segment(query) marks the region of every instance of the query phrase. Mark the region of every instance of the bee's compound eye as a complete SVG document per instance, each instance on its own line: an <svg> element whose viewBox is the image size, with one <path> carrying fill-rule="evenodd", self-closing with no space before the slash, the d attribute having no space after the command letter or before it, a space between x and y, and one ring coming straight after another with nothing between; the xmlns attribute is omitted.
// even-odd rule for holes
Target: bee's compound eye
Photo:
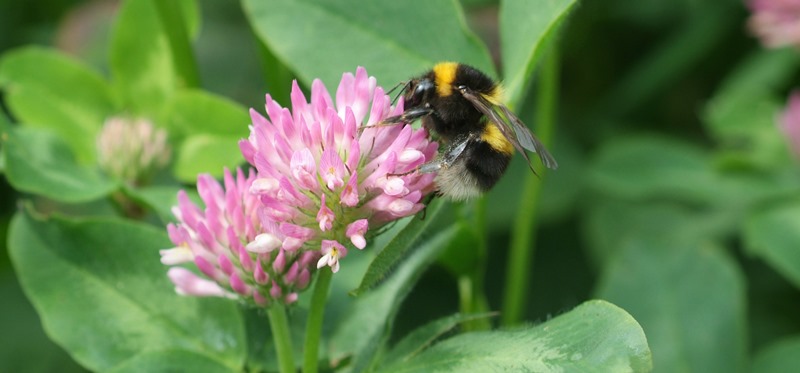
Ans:
<svg viewBox="0 0 800 373"><path fill-rule="evenodd" d="M430 90L434 88L434 86L433 82L427 79L424 79L419 82L415 89L414 95L423 95L425 92Z"/></svg>

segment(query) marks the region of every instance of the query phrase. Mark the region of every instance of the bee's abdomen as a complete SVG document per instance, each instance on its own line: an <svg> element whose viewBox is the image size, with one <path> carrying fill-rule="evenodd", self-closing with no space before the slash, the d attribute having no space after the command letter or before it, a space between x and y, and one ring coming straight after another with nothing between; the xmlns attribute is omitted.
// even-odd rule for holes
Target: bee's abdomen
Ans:
<svg viewBox="0 0 800 373"><path fill-rule="evenodd" d="M472 147L470 156L466 158L466 169L475 179L477 186L485 192L495 185L505 171L511 159L510 154L494 148L488 143L483 141L479 141Z"/></svg>

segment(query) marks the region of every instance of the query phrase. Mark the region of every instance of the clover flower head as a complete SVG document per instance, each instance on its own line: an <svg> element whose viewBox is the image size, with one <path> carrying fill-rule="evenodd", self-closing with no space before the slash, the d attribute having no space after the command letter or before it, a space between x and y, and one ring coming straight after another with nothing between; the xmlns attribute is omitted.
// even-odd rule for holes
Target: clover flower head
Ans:
<svg viewBox="0 0 800 373"><path fill-rule="evenodd" d="M748 3L752 13L748 23L750 29L762 42L766 47L773 48L788 46L800 47L800 0L750 0Z"/></svg>
<svg viewBox="0 0 800 373"><path fill-rule="evenodd" d="M322 253L318 266L329 266L336 272L339 268L339 262L347 253L344 245L349 243L361 250L367 245L367 232L388 222L418 213L423 207L423 196L434 190L434 174L421 174L411 171L436 155L437 144L428 140L426 131L405 125L369 127L389 116L398 115L403 111L402 100L394 108L389 97L364 68L358 68L355 74L345 72L333 98L320 80L312 82L310 102L294 81L291 93L291 109L283 107L267 95L265 108L267 117L251 109L252 126L249 138L240 142L240 147L245 158L258 172L251 191L262 204L264 217L278 228L277 237L285 251L310 250Z"/></svg>
<svg viewBox="0 0 800 373"><path fill-rule="evenodd" d="M256 174L252 172L247 176L239 169L235 175L225 170L224 187L209 175L199 175L197 185L199 194L206 207L200 208L190 200L187 193L181 191L178 196L178 205L173 208L173 213L179 222L167 226L169 236L175 247L161 251L162 264L173 266L167 273L179 294L199 296L219 296L242 299L265 307L273 302L292 303L297 299L297 292L306 288L310 282L313 265L320 255L316 251L287 251L281 247L281 242L277 239L278 227L259 213L260 207L258 197L250 192ZM202 276L177 265L193 262Z"/></svg>
<svg viewBox="0 0 800 373"><path fill-rule="evenodd" d="M98 160L100 168L113 177L119 180L138 185L146 182L152 177L154 173L168 164L171 154L171 150L167 141L167 131L157 128L147 119L137 119L133 120L120 117L112 117L105 122L97 139Z"/></svg>

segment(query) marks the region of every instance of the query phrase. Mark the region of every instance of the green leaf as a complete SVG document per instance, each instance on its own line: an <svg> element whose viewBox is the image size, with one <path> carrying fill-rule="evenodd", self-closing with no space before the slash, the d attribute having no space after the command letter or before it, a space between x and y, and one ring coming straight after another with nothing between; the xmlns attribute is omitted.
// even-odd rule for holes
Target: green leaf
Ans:
<svg viewBox="0 0 800 373"><path fill-rule="evenodd" d="M115 107L110 88L102 76L79 62L56 51L39 47L24 47L5 54L0 61L0 87L6 92L6 99L10 109L18 120L27 125L50 129L57 133L66 141L82 163L90 163L95 157L95 136L105 120L114 113Z"/></svg>
<svg viewBox="0 0 800 373"><path fill-rule="evenodd" d="M751 216L746 223L744 231L744 241L747 249L764 260L773 268L800 289L800 203L794 202L769 209Z"/></svg>
<svg viewBox="0 0 800 373"><path fill-rule="evenodd" d="M175 219L171 211L172 207L177 205L177 195L178 191L185 188L177 186L150 186L139 188L132 188L124 185L123 190L125 194L139 204L146 206L153 210L164 223L174 221ZM185 189L186 192L193 201L197 204L202 204L196 190L197 189Z"/></svg>
<svg viewBox="0 0 800 373"><path fill-rule="evenodd" d="M47 131L30 128L20 127L8 132L8 140L4 142L3 151L6 162L6 175L9 181L16 189L26 192L41 195L54 200L71 203L88 201L104 197L110 193L117 187L116 183L94 169L79 165L74 158L72 151L60 138Z"/></svg>
<svg viewBox="0 0 800 373"><path fill-rule="evenodd" d="M559 28L577 2L576 0L553 0L543 1L515 0L503 0L500 6L500 28L503 68L508 98L513 102L519 101L526 84L530 83L532 73L542 54L557 32Z"/></svg>
<svg viewBox="0 0 800 373"><path fill-rule="evenodd" d="M469 321L491 317L496 313L483 313L481 314L466 314L468 315L457 314L432 321L414 330L397 343L381 362L384 365L407 360L412 358L433 344L437 339L450 332L462 323Z"/></svg>
<svg viewBox="0 0 800 373"><path fill-rule="evenodd" d="M194 134L211 134L221 136L245 138L249 135L250 118L247 109L235 102L221 96L198 90L185 90L176 94L169 106L167 115L171 136L186 136ZM238 153L238 146L231 150Z"/></svg>
<svg viewBox="0 0 800 373"><path fill-rule="evenodd" d="M598 152L590 170L589 179L593 186L611 195L639 199L656 195L685 198L694 201L698 200L703 201L709 199L711 194L719 192L714 188L712 192L707 186L715 185L715 179L710 172L710 160L707 154L699 147L677 140L646 136L630 136L607 142ZM698 188L699 184L705 188Z"/></svg>
<svg viewBox="0 0 800 373"><path fill-rule="evenodd" d="M330 341L329 351L331 360L336 361L352 356L359 360L355 362L355 371L364 370L374 359L378 350L385 344L390 334L395 315L401 304L425 269L441 252L449 241L453 240L458 229L454 226L449 228L443 229L429 239L422 242L394 271L391 277L374 289L356 298L350 310L346 312L347 317L339 323Z"/></svg>
<svg viewBox="0 0 800 373"><path fill-rule="evenodd" d="M357 66L364 66L370 74L378 77L379 84L391 85L423 72L441 60L451 60L468 63L493 75L494 70L488 50L467 27L462 9L457 1L429 1L425 0L352 2L347 0L305 0L301 1L281 0L245 0L244 5L245 11L257 35L287 67L293 70L304 83L308 84L317 77L330 86L339 82L343 72L354 71Z"/></svg>
<svg viewBox="0 0 800 373"><path fill-rule="evenodd" d="M669 241L640 239L628 242L625 248L606 268L597 289L597 296L623 307L640 323L646 334L653 356L654 372L692 371L697 372L741 372L746 363L747 353L745 298L745 289L743 275L733 260L718 247L709 245L673 243Z"/></svg>
<svg viewBox="0 0 800 373"><path fill-rule="evenodd" d="M185 359L188 353L199 355L229 370L241 370L246 352L242 319L235 303L225 299L178 297L166 275L167 268L160 263L158 250L171 246L163 229L118 220L96 220L74 221L58 218L38 219L23 211L15 216L10 226L9 243L11 258L24 289L40 316L46 332L86 368L96 371L107 371L119 367L124 371L127 364L144 364L131 366L148 366L155 361L173 362Z"/></svg>
<svg viewBox="0 0 800 373"><path fill-rule="evenodd" d="M162 372L166 373L175 372L214 373L231 373L240 372L240 370L232 368L201 354L196 353L183 350L164 350L162 351L150 351L139 354L111 370L112 373L129 373L146 372L153 373Z"/></svg>
<svg viewBox="0 0 800 373"><path fill-rule="evenodd" d="M174 166L174 174L180 181L189 183L196 182L198 174L208 173L216 177L221 177L225 167L232 169L243 163L244 159L238 147L238 143L241 137L227 137L203 134L192 135L184 141L178 150Z"/></svg>
<svg viewBox="0 0 800 373"><path fill-rule="evenodd" d="M461 334L437 344L418 355L385 368L380 372L409 372L518 371L541 372L648 372L652 367L651 355L644 332L634 319L622 309L604 301L597 300L583 303L573 310L537 326L511 330Z"/></svg>
<svg viewBox="0 0 800 373"><path fill-rule="evenodd" d="M795 371L800 365L800 337L792 337L794 338L784 340L774 343L756 354L753 360L751 371L761 373L777 373Z"/></svg>
<svg viewBox="0 0 800 373"><path fill-rule="evenodd" d="M436 218L446 204L443 200L438 200L427 206L426 215L424 219L415 216L412 221L390 241L370 264L360 283L359 287L351 291L351 295L357 296L368 290L386 278L386 277L397 265L402 260L406 257L408 252L417 242L426 230Z"/></svg>
<svg viewBox="0 0 800 373"><path fill-rule="evenodd" d="M724 141L739 140L755 135L768 125L774 130L774 116L778 103L770 100L782 91L787 82L791 80L800 65L800 59L794 50L785 49L783 50L759 50L744 61L731 73L705 108L705 121L708 128L717 138Z"/></svg>
<svg viewBox="0 0 800 373"><path fill-rule="evenodd" d="M128 0L123 2L111 35L110 56L110 68L116 93L122 98L125 109L136 115L148 116L154 120L160 119L164 104L177 87L178 79L173 67L173 62L167 38L162 28L153 2L158 0Z"/></svg>

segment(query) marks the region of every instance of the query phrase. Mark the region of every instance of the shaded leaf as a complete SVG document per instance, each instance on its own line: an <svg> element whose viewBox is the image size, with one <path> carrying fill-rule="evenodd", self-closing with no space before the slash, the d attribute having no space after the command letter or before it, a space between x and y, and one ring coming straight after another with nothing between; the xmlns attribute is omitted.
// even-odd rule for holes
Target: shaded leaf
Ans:
<svg viewBox="0 0 800 373"><path fill-rule="evenodd" d="M103 123L116 110L109 85L101 75L73 59L54 50L38 47L24 47L5 54L0 61L0 86L5 92L8 105L15 117L21 122L31 126L48 128L61 136L83 164L90 162L95 158L95 137Z"/></svg>
<svg viewBox="0 0 800 373"><path fill-rule="evenodd" d="M731 258L717 247L707 244L703 245L654 240L641 239L628 242L626 246L606 268L597 289L597 296L624 307L640 323L646 334L653 357L654 372L696 371L701 372L741 372L746 364L747 353L745 298L743 274Z"/></svg>
<svg viewBox="0 0 800 373"><path fill-rule="evenodd" d="M504 79L509 99L514 102L518 101L527 83L531 81L533 71L544 51L577 2L576 0L558 0L533 2L526 0L505 0L500 3L500 28Z"/></svg>
<svg viewBox="0 0 800 373"><path fill-rule="evenodd" d="M633 317L620 308L604 301L595 300L584 303L573 310L537 326L511 330L467 333L453 337L437 344L418 355L381 370L387 372L452 372L477 371L582 372L648 372L652 367L651 355L643 330Z"/></svg>
<svg viewBox="0 0 800 373"><path fill-rule="evenodd" d="M65 349L79 362L90 370L104 371L136 361L142 355L167 350L180 350L199 355L231 370L239 370L243 365L246 352L242 319L235 304L229 300L177 296L165 274L167 269L160 263L158 250L171 246L163 229L123 221L109 220L72 221L59 218L40 220L23 211L17 214L10 225L9 247L12 260L24 290L38 312L48 335ZM146 362L154 360L153 356L141 358Z"/></svg>
<svg viewBox="0 0 800 373"><path fill-rule="evenodd" d="M16 189L29 193L41 195L61 202L85 202L106 196L116 188L117 184L96 170L77 163L70 148L58 137L47 131L30 128L20 127L8 132L8 139L4 142L3 151L6 162L6 175L9 181Z"/></svg>
<svg viewBox="0 0 800 373"><path fill-rule="evenodd" d="M383 364L391 364L398 360L405 361L412 358L434 343L439 338L455 329L458 325L467 321L476 320L491 317L496 313L483 313L481 314L466 314L468 315L457 314L432 321L414 330L394 345L392 349L381 362Z"/></svg>
<svg viewBox="0 0 800 373"><path fill-rule="evenodd" d="M279 0L245 0L244 5L245 12L257 35L285 65L292 69L305 84L309 85L317 77L330 86L338 82L343 72L354 71L357 66L364 66L370 74L379 78L379 84L390 85L426 71L439 61L450 60L468 63L491 74L495 72L487 49L467 27L462 10L457 1L429 1L423 0L362 2L358 4L345 0L305 0L301 1ZM414 27L409 27L412 19Z"/></svg>
<svg viewBox="0 0 800 373"><path fill-rule="evenodd" d="M447 203L440 199L427 206L424 220L420 217L415 217L396 235L390 241L370 264L365 273L358 288L351 291L351 295L357 296L368 290L386 278L386 277L406 255L436 218L440 212Z"/></svg>
<svg viewBox="0 0 800 373"><path fill-rule="evenodd" d="M795 371L800 365L800 338L795 337L790 339L779 341L758 352L755 356L753 360L751 371L759 373L777 373Z"/></svg>
<svg viewBox="0 0 800 373"><path fill-rule="evenodd" d="M745 245L750 252L760 257L798 288L800 288L800 204L795 202L769 209L751 216L746 223L744 234Z"/></svg>
<svg viewBox="0 0 800 373"><path fill-rule="evenodd" d="M455 236L458 229L454 226L442 230L421 243L393 272L391 277L374 289L362 295L354 301L350 310L346 313L347 317L340 322L330 340L330 359L337 361L353 355L357 360L355 364L355 371L364 370L367 365L371 364L378 351L386 342L389 337L395 315L401 304L425 269Z"/></svg>

